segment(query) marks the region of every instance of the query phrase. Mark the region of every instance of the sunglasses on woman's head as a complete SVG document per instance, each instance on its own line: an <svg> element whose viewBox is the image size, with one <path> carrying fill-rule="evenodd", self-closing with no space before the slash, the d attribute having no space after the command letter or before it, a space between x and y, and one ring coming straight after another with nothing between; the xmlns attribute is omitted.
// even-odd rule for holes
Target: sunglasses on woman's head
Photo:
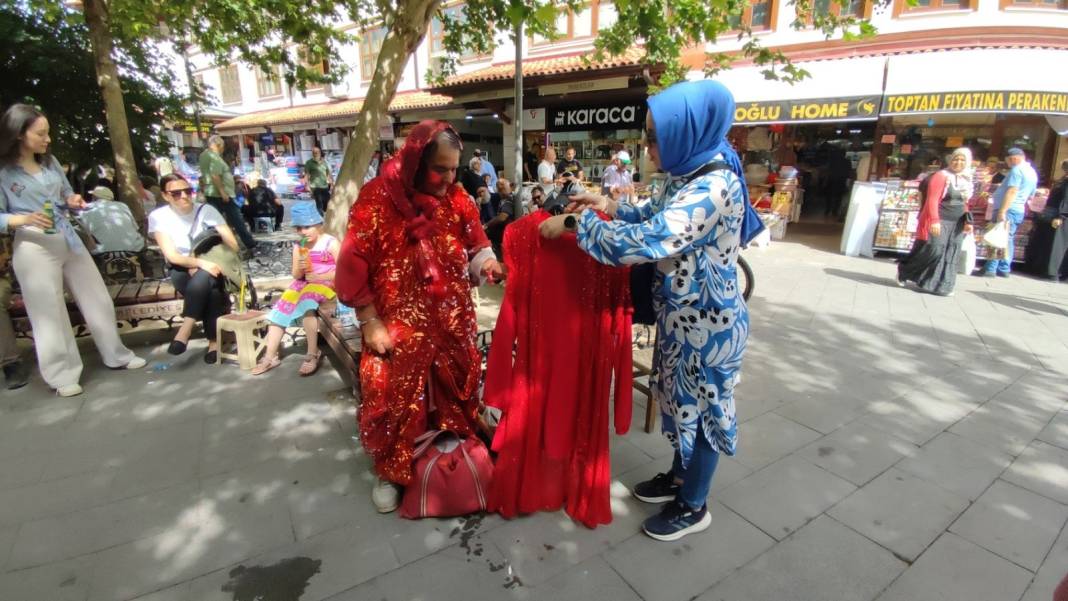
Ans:
<svg viewBox="0 0 1068 601"><path fill-rule="evenodd" d="M191 187L179 188L181 189L167 191L166 194L169 195L172 199L176 200L180 199L183 195L187 196L191 195L192 191Z"/></svg>

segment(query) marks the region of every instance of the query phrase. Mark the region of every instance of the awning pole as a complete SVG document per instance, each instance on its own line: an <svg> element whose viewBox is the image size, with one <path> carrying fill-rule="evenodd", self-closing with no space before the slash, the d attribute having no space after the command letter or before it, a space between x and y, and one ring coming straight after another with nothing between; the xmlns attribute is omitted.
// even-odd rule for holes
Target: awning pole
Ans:
<svg viewBox="0 0 1068 601"><path fill-rule="evenodd" d="M515 28L515 64L514 117L513 121L515 138L514 145L515 157L513 181L514 185L513 196L513 207L516 219L524 216L525 212L522 201L523 163L523 123L524 119L523 96L523 81L522 62L524 26L523 21L519 20Z"/></svg>

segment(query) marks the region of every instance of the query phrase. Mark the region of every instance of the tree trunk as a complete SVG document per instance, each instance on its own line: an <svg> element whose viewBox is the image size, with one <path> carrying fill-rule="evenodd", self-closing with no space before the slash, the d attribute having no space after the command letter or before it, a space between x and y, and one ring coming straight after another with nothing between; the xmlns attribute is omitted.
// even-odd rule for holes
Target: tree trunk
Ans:
<svg viewBox="0 0 1068 601"><path fill-rule="evenodd" d="M116 184L120 200L130 208L136 222L143 228L145 219L144 207L138 192L138 177L135 165L119 75L112 57L113 40L110 32L108 7L105 0L84 0L82 4L92 46L97 79L104 101L108 130L115 161Z"/></svg>
<svg viewBox="0 0 1068 601"><path fill-rule="evenodd" d="M438 10L441 0L406 0L397 10L378 56L374 75L356 122L355 129L344 156L332 197L325 216L326 231L342 238L347 230L349 211L356 200L371 157L379 142L379 125L382 119L387 116L389 106L395 94L405 68L411 56L422 41L433 17Z"/></svg>

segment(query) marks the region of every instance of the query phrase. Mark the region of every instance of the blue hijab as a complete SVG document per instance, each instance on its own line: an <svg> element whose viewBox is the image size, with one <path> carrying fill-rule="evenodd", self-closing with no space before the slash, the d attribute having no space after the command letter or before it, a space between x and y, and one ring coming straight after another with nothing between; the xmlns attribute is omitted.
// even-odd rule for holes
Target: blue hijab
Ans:
<svg viewBox="0 0 1068 601"><path fill-rule="evenodd" d="M742 225L742 243L747 244L765 228L751 205L740 159L726 137L734 121L735 102L731 93L723 84L711 79L678 83L647 99L655 126L662 168L675 178L694 172L721 155L730 168L742 181L742 194L746 207Z"/></svg>

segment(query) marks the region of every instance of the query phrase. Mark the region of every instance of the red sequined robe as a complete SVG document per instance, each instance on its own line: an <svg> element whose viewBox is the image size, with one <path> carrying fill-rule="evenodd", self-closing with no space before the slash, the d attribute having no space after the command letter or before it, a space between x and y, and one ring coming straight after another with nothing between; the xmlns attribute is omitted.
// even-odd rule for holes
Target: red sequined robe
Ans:
<svg viewBox="0 0 1068 601"><path fill-rule="evenodd" d="M391 195L396 192L382 176L365 184L350 214L349 230L340 253L336 283L339 300L356 307L372 300L394 343L394 351L385 357L365 349L360 360L361 405L358 419L362 444L373 460L376 473L384 479L406 486L412 478L413 439L431 429L450 429L465 437L473 434L478 407L477 391L482 361L476 346L477 325L468 273L470 257L489 244L483 232L476 207L461 187L454 184L429 218L434 225L424 240L412 241L407 226L410 222L401 215ZM429 262L437 272L434 283L427 283L424 273Z"/></svg>
<svg viewBox="0 0 1068 601"><path fill-rule="evenodd" d="M512 224L506 231L503 246L509 275L505 297L493 338L484 390L485 404L503 409L492 447L498 454L488 508L510 518L519 514L565 507L568 514L588 527L610 522L609 395L615 374L614 417L616 433L628 431L632 410L631 316L628 269L601 265L577 247L573 233L552 241L539 238L538 227L549 215L541 210Z"/></svg>

